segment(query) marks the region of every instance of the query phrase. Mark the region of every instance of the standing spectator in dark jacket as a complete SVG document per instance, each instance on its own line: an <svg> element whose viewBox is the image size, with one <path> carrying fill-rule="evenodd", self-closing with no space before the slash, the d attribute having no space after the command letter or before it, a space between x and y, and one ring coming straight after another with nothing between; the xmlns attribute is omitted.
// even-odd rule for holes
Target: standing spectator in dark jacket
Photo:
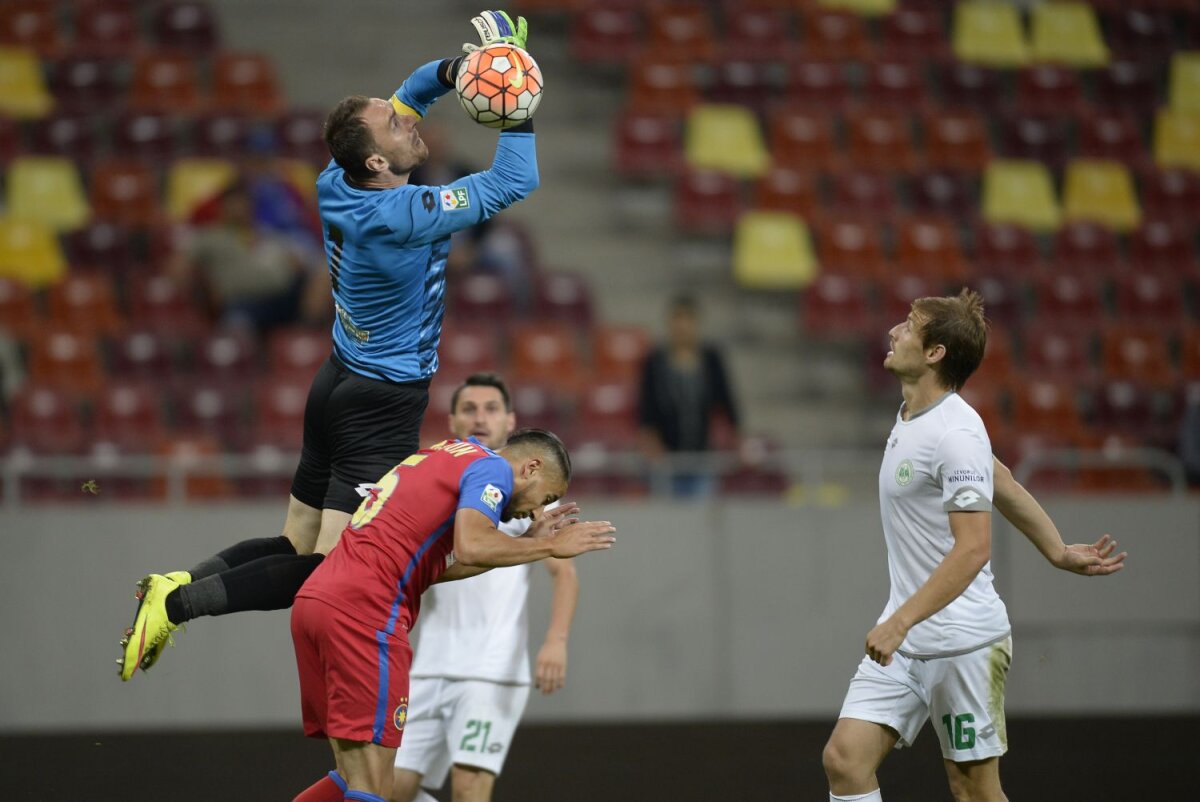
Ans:
<svg viewBox="0 0 1200 802"><path fill-rule="evenodd" d="M649 353L643 369L639 407L639 422L644 451L654 460L666 452L702 452L709 449L711 427L715 415L723 414L736 431L739 417L722 355L714 345L705 342L700 338L699 311L695 299L689 296L678 296L670 303L667 341ZM677 474L673 483L677 495L703 495L711 483L704 471L697 473Z"/></svg>

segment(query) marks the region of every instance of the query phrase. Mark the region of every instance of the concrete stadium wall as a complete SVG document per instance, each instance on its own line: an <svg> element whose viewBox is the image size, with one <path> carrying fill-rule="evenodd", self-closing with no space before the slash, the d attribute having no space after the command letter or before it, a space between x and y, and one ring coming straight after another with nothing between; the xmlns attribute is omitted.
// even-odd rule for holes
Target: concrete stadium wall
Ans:
<svg viewBox="0 0 1200 802"><path fill-rule="evenodd" d="M580 559L582 597L571 644L568 686L563 694L531 701L530 719L544 721L834 717L868 631L887 598L886 562L875 501L838 509L796 508L774 503L673 504L592 502L585 507L590 517L613 519L620 527L618 549ZM241 538L276 534L284 512L273 505L224 505L210 507L0 509L0 634L0 730L12 732L293 725L298 722L297 686L286 611L194 621L153 671L123 685L116 677L117 642L134 609L133 582L147 571L183 568ZM994 537L994 570L1015 627L1015 660L1009 683L1008 709L1018 715L1200 712L1200 507L1200 500L1154 501L1115 498L1056 501L1047 505L1069 540L1090 540L1108 530L1131 553L1128 569L1111 579L1084 579L1055 571L1016 533L1000 522ZM540 570L533 591L531 625L536 646L547 617L549 582Z"/></svg>

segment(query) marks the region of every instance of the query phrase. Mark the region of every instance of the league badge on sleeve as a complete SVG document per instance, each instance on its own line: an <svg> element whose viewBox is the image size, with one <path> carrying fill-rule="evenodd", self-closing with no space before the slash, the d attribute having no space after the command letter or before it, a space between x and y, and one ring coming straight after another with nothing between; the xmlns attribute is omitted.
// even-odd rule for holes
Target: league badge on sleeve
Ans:
<svg viewBox="0 0 1200 802"><path fill-rule="evenodd" d="M440 194L441 200L441 206L444 211L452 211L465 209L469 208L470 204L468 191L466 187L456 187L442 190Z"/></svg>
<svg viewBox="0 0 1200 802"><path fill-rule="evenodd" d="M481 497L481 501L489 507L494 512L498 511L498 507L503 499L503 492L495 486L490 483L486 485Z"/></svg>

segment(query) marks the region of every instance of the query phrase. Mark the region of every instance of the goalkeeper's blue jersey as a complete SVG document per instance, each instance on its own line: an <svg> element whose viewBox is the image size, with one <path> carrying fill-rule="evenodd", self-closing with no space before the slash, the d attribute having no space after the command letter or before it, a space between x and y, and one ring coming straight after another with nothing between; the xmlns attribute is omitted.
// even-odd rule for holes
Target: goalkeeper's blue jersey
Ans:
<svg viewBox="0 0 1200 802"><path fill-rule="evenodd" d="M336 313L333 329L334 354L351 370L366 377L408 383L432 378L438 366L437 354L444 311L446 262L452 233L483 221L528 195L539 183L534 134L501 132L492 167L442 186L404 186L391 189L366 189L352 185L336 162L331 162L317 179L318 198ZM396 93L392 101L398 111L420 114L447 89L436 77L437 61L419 68Z"/></svg>

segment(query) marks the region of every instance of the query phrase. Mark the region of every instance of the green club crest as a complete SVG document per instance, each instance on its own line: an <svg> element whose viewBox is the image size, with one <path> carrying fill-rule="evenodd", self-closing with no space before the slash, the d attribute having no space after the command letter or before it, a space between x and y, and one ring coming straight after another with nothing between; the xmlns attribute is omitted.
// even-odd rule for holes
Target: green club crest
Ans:
<svg viewBox="0 0 1200 802"><path fill-rule="evenodd" d="M913 466L911 460L905 459L897 466L895 477L898 484L902 486L906 486L911 483L913 476Z"/></svg>

